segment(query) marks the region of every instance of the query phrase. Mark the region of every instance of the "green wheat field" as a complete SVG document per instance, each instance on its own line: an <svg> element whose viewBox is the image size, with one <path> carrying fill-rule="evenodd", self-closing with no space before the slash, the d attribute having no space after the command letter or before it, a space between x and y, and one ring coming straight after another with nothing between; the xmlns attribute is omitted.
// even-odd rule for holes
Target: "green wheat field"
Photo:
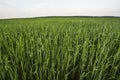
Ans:
<svg viewBox="0 0 120 80"><path fill-rule="evenodd" d="M55 18L49 17L51 18L46 18L12 19L1 19L0 22L0 80L120 80L120 18L91 18L69 17L62 17L64 18L57 17L53 17Z"/></svg>

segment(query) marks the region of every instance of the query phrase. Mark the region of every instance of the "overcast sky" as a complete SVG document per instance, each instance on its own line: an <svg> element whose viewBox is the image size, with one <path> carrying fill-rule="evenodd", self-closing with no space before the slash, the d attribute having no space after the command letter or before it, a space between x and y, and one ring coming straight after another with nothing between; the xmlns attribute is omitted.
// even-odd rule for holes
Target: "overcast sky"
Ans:
<svg viewBox="0 0 120 80"><path fill-rule="evenodd" d="M88 16L120 16L120 0L0 0L0 18L12 18L27 17L31 17L48 16L83 16L81 15Z"/></svg>

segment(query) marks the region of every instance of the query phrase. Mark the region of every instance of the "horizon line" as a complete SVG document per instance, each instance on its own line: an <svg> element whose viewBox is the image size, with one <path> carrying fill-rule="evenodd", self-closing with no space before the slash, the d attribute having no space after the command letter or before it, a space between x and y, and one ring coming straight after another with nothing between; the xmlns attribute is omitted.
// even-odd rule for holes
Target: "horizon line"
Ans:
<svg viewBox="0 0 120 80"><path fill-rule="evenodd" d="M0 20L9 19L25 19L38 18L56 18L58 17L65 18L63 17L67 18L71 17L75 17L88 18L120 18L120 16L92 16L86 15L88 16L85 15L81 16L75 15L73 16L36 16L24 17L12 17L8 18L10 17L6 18L0 18Z"/></svg>

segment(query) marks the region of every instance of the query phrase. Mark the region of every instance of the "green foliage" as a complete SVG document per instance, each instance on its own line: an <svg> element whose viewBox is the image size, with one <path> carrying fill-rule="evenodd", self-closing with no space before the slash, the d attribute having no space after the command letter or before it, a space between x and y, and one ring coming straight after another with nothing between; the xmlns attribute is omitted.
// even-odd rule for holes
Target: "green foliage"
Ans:
<svg viewBox="0 0 120 80"><path fill-rule="evenodd" d="M74 18L49 18L27 19L5 20L0 20L0 80L120 80L120 18L76 18L72 17Z"/></svg>

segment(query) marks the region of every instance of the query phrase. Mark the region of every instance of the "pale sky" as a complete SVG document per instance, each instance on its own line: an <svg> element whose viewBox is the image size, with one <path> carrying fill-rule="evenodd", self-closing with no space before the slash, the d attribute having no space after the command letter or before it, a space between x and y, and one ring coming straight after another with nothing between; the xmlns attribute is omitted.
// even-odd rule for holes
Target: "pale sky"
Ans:
<svg viewBox="0 0 120 80"><path fill-rule="evenodd" d="M16 18L29 17L33 17L50 16L120 16L120 0L0 0L0 18Z"/></svg>

